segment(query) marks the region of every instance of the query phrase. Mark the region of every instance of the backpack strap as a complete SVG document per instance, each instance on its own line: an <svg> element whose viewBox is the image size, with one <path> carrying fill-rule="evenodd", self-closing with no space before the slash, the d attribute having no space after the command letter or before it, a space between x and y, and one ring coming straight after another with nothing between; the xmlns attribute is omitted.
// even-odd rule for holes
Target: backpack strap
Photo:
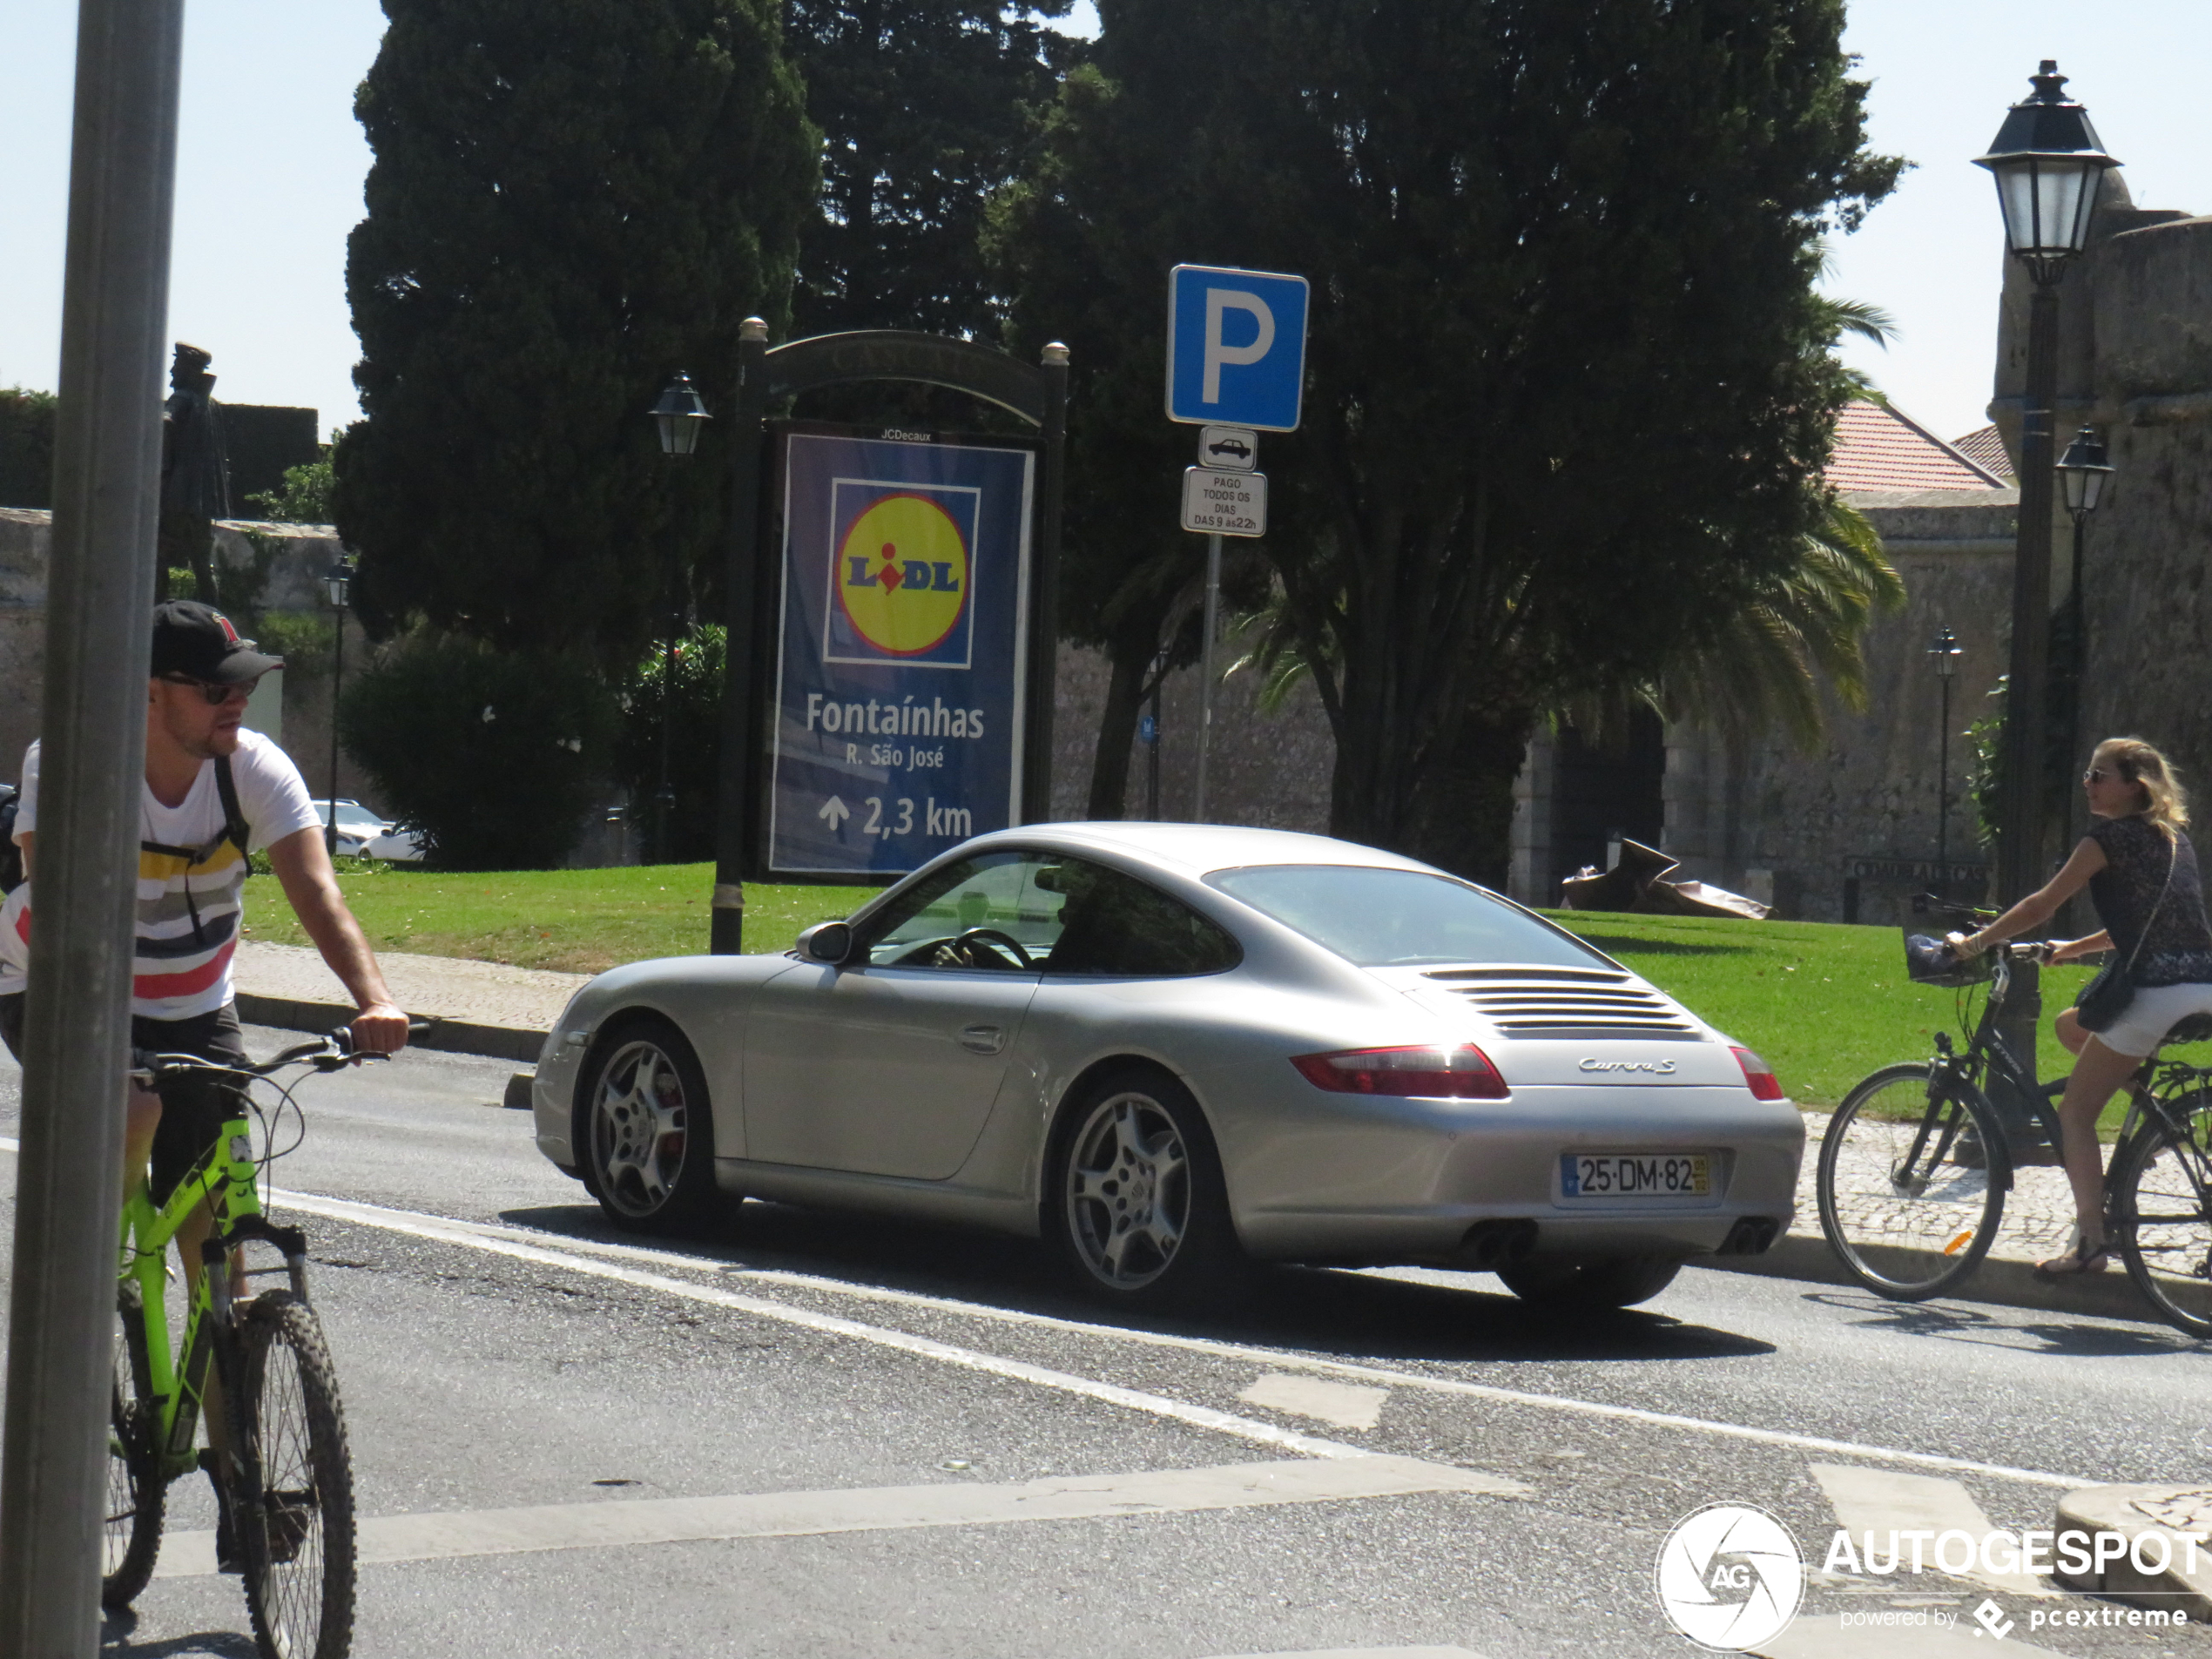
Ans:
<svg viewBox="0 0 2212 1659"><path fill-rule="evenodd" d="M213 757L219 799L224 813L224 824L218 845L221 840L231 840L242 856L247 855L251 831L242 812L235 785L231 759L227 754Z"/></svg>

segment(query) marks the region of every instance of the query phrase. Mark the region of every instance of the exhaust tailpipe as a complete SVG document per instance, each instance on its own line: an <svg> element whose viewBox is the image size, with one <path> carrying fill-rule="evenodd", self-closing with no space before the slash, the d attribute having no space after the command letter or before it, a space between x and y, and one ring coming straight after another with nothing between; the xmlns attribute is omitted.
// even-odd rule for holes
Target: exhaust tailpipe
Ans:
<svg viewBox="0 0 2212 1659"><path fill-rule="evenodd" d="M1492 1218L1480 1221L1469 1228L1455 1254L1454 1264L1468 1271L1490 1271L1528 1256L1537 1240L1537 1224L1530 1218Z"/></svg>

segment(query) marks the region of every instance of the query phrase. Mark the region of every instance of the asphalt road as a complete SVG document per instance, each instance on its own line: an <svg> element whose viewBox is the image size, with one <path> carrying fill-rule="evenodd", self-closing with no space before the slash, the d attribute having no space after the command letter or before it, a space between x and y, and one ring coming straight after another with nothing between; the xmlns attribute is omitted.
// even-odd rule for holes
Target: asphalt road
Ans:
<svg viewBox="0 0 2212 1659"><path fill-rule="evenodd" d="M1658 1547L1675 1522L1707 1502L1751 1502L1781 1518L1818 1564L1841 1519L1837 1482L1857 1481L1852 1524L1910 1527L1930 1503L2011 1528L2044 1527L2069 1484L2206 1480L2212 1357L2159 1327L1952 1304L1906 1309L1828 1286L1693 1270L1645 1309L1575 1324L1533 1314L1486 1276L1272 1271L1216 1316L1116 1328L1063 1288L1035 1244L745 1203L708 1238L672 1244L624 1237L530 1146L527 1116L500 1108L506 1063L419 1054L302 1088L310 1130L274 1175L314 1240L314 1291L342 1378L364 1531L360 1655L705 1655L1210 1656L1439 1649L1502 1658L1695 1652L1665 1624L1651 1582ZM1982 1651L2212 1654L2197 1629L2029 1630L2036 1612L2105 1606L1970 1584L1935 1573L1813 1576L1808 1615L1892 1611L1961 1622L1991 1600L2015 1629ZM251 1654L238 1581L207 1572L212 1506L197 1478L176 1488L163 1569L132 1617L107 1625L111 1652L168 1656ZM1882 1629L1820 1652L1917 1657L1927 1635ZM0 1061L0 1136L15 1135L16 1073ZM257 1053L292 1039L254 1031Z"/></svg>

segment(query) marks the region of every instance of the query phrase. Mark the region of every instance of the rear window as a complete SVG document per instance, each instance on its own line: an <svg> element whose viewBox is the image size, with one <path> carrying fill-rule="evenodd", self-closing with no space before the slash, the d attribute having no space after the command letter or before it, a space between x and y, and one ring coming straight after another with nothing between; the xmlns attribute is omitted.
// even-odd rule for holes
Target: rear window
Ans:
<svg viewBox="0 0 2212 1659"><path fill-rule="evenodd" d="M1401 966L1495 961L1580 968L1610 967L1605 959L1563 931L1469 885L1446 877L1417 871L1334 866L1270 866L1218 872L1206 877L1208 884L1281 922L1358 966Z"/></svg>

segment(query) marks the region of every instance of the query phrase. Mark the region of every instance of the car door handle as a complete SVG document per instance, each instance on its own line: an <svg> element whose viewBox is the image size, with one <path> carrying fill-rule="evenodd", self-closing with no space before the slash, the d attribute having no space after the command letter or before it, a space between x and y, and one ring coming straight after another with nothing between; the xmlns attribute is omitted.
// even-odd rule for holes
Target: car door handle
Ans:
<svg viewBox="0 0 2212 1659"><path fill-rule="evenodd" d="M994 1025L978 1023L967 1027L960 1034L959 1042L963 1048L976 1054L988 1055L998 1054L1005 1046L1006 1035L1002 1028Z"/></svg>

